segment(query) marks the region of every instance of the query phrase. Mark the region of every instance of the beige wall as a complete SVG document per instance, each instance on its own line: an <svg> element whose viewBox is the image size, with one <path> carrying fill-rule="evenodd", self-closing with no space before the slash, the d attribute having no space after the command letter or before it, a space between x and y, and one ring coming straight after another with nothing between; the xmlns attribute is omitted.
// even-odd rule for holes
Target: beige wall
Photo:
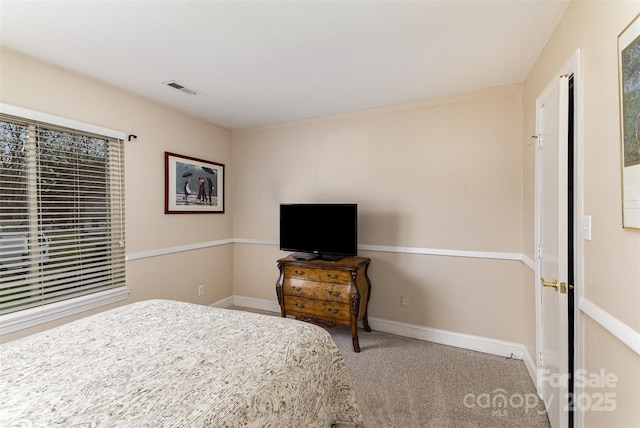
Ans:
<svg viewBox="0 0 640 428"><path fill-rule="evenodd" d="M521 253L522 163L522 89L519 84L434 100L429 100L344 115L233 132L234 198L234 237L278 243L278 204L289 202L355 202L359 204L359 244L367 246L390 246L391 252L361 250L359 254L372 258L370 273L373 288L368 315L389 320L522 343L528 329L523 316L527 300L523 295L523 265L520 261L398 253L401 247L463 251ZM234 294L275 301L276 258L283 255L277 245L236 245L234 260ZM400 295L409 296L409 309L400 308Z"/></svg>
<svg viewBox="0 0 640 428"><path fill-rule="evenodd" d="M0 91L0 102L138 135L137 141L125 142L126 212L126 251L128 256L145 256L145 252L232 238L232 194L226 193L226 213L211 215L164 215L164 152L169 151L231 165L231 136L229 131L157 105L114 88L45 64L8 50L2 50L0 65L1 84ZM127 262L127 284L131 291L129 299L120 304L152 298L168 298L208 304L232 295L232 244L150 258L140 258ZM8 341L88 314L83 313L76 316L4 336L0 340ZM197 297L198 284L205 284L205 295ZM232 177L229 169L226 177Z"/></svg>
<svg viewBox="0 0 640 428"><path fill-rule="evenodd" d="M488 252L523 253L533 260L533 198L534 152L529 137L535 130L535 99L577 48L581 49L584 83L584 211L593 218L593 240L584 243L584 297L635 331L640 331L640 232L621 229L616 36L640 10L638 1L574 1L524 84L319 119L231 132L7 50L0 51L0 101L138 135L138 140L126 144L127 255L134 256L127 264L127 281L132 293L128 302L150 298L170 298L207 304L234 295L275 301L276 259L285 255L277 249L278 203L319 201L358 202L360 209L360 243L366 246L390 246L390 251L362 250L361 255L373 258L370 273L373 285L369 316L525 344L531 356L535 355L534 275L531 269L519 261L481 256ZM586 426L640 426L640 357L584 313L580 318L579 366L595 373L602 368L618 375L617 412L588 413L584 418ZM227 164L226 214L219 215L163 215L163 152L171 151ZM145 258L146 252L234 237L248 242ZM475 251L479 258L402 253L403 246L423 250ZM3 337L6 341L67 321L71 318ZM409 296L409 309L400 308L399 295ZM196 286L206 285L205 297L196 297Z"/></svg>
<svg viewBox="0 0 640 428"><path fill-rule="evenodd" d="M579 131L584 135L584 181L582 190L584 198L584 214L592 216L592 241L584 241L584 281L577 285L582 296L636 332L640 330L640 232L621 228L620 146L617 61L617 36L640 11L640 1L585 1L579 0L572 3L524 84L524 139L535 133L535 99L578 48L582 54L583 93L584 123ZM640 357L582 311L579 318L580 326L579 366L596 374L601 368L618 376L619 384L612 392L616 393L617 412L588 412L584 417L585 426L640 427ZM532 258L534 237L533 199L534 155L533 146L524 146L524 252ZM587 393L598 392L603 390L591 389Z"/></svg>

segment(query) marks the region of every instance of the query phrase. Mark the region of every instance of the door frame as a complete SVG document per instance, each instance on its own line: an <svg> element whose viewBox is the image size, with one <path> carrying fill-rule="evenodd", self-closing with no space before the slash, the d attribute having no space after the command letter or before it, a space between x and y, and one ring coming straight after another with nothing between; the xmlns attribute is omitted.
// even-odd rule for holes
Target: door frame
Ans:
<svg viewBox="0 0 640 428"><path fill-rule="evenodd" d="M584 161L584 136L583 83L581 67L581 51L577 49L549 83L550 84L564 75L572 75L574 99L573 106L573 160L574 164L573 183L573 204L574 220L573 225L574 247L574 259L573 266L574 274L573 305L574 309L573 316L574 331L573 342L568 345L573 347L574 352L573 367L573 373L582 368L583 363L581 343L582 331L578 307L584 293ZM539 374L540 365L539 352L542 347L542 337L541 300L539 290L539 262L537 246L539 241L540 231L540 218L538 210L540 204L537 183L538 166L536 161L534 168L536 186L534 190L535 204L534 213L535 219L534 252L536 261L534 279L536 323L536 388L540 396L541 380ZM583 414L578 408L573 413L573 426L583 427ZM536 130L539 122L538 105L536 101ZM580 394L581 390L574 385L573 391L574 397ZM548 89L546 88L538 95L537 99Z"/></svg>

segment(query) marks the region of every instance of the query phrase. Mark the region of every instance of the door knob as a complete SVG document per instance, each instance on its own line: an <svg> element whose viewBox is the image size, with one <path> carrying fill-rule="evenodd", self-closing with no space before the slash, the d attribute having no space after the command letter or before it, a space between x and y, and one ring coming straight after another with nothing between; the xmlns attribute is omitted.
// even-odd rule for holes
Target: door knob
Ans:
<svg viewBox="0 0 640 428"><path fill-rule="evenodd" d="M544 277L541 277L541 282L544 287L551 287L555 289L553 290L558 290L559 283L557 279L556 278L553 282L549 282L545 281Z"/></svg>

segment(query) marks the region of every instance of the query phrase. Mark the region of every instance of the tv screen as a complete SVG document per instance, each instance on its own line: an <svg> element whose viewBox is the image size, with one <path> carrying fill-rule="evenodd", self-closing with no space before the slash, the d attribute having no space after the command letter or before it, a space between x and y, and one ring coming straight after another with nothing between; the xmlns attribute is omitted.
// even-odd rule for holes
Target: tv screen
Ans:
<svg viewBox="0 0 640 428"><path fill-rule="evenodd" d="M357 256L357 204L280 204L280 250L298 252L295 257L303 259L313 259L336 260L344 256Z"/></svg>

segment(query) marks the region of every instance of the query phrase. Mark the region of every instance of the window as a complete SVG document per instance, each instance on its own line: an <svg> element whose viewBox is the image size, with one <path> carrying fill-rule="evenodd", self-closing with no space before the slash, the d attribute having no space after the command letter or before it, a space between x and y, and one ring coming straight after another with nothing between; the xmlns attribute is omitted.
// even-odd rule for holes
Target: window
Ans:
<svg viewBox="0 0 640 428"><path fill-rule="evenodd" d="M50 314L38 322L33 322L31 314L42 314L49 307L60 309L72 303L82 311L98 305L93 297L118 296L115 300L121 300L125 285L123 149L121 139L0 113L0 316L3 334L20 329L22 321L12 327L4 322L27 315L29 326L52 319ZM78 306L78 300L92 306ZM65 308L59 316L69 315Z"/></svg>

